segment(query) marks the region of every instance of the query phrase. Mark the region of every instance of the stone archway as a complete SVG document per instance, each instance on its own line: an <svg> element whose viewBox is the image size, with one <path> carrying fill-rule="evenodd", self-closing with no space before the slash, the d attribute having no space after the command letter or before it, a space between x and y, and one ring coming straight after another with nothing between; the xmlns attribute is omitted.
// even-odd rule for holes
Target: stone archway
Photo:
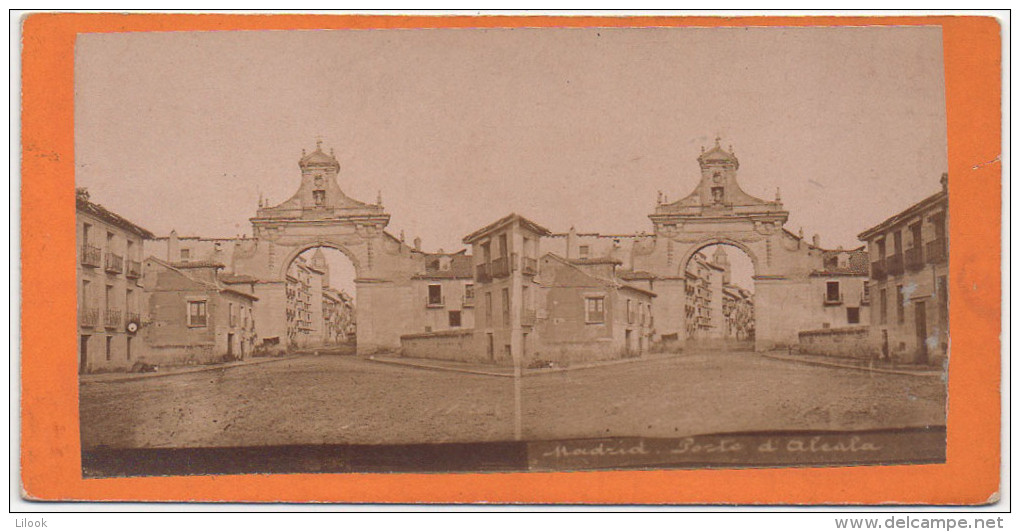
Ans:
<svg viewBox="0 0 1020 532"><path fill-rule="evenodd" d="M685 294L685 267L698 250L716 244L735 246L751 259L754 271L755 350L765 350L796 343L798 331L812 323L815 306L809 283L811 272L821 267L821 249L783 228L790 215L783 208L778 192L774 201L763 200L744 192L737 181L739 162L733 153L722 149L716 138L716 146L697 157L702 174L692 193L670 204L660 197L654 213L649 216L654 226L654 245L635 254L634 267L657 275L656 292L660 294L655 303L657 334L675 336L682 342L686 326L684 314ZM792 306L798 310L786 312Z"/></svg>
<svg viewBox="0 0 1020 532"><path fill-rule="evenodd" d="M380 198L374 203L361 202L346 195L336 181L341 166L334 154L322 152L321 141L311 153L303 152L300 160L301 180L298 189L289 199L272 206L261 199L256 216L251 219L254 238L240 245L234 255L234 271L258 277L257 327L261 338L283 338L286 326L285 304L287 270L296 257L309 249L320 247L336 249L350 260L356 272L355 290L358 354L366 354L399 347L403 328L410 322L411 278L421 267L421 259L405 244L385 231L391 216L385 212Z"/></svg>

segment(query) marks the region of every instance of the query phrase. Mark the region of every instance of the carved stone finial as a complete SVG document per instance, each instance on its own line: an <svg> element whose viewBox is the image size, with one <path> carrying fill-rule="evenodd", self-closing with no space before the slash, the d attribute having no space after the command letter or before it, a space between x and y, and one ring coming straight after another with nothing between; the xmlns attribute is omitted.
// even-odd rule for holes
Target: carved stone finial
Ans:
<svg viewBox="0 0 1020 532"><path fill-rule="evenodd" d="M717 135L715 139L715 146L716 148L720 147L720 145L721 137Z"/></svg>
<svg viewBox="0 0 1020 532"><path fill-rule="evenodd" d="M316 143L316 149L317 151L321 151L322 140L321 138L317 138Z"/></svg>
<svg viewBox="0 0 1020 532"><path fill-rule="evenodd" d="M306 156L306 151L303 147L302 150L302 158Z"/></svg>
<svg viewBox="0 0 1020 532"><path fill-rule="evenodd" d="M705 146L702 145L701 148L701 153L704 153L705 151Z"/></svg>
<svg viewBox="0 0 1020 532"><path fill-rule="evenodd" d="M804 232L803 227L800 227L799 232L799 236L802 240L804 237Z"/></svg>
<svg viewBox="0 0 1020 532"><path fill-rule="evenodd" d="M778 186L776 190L776 195L775 200L777 203L781 201L780 189Z"/></svg>
<svg viewBox="0 0 1020 532"><path fill-rule="evenodd" d="M379 190L377 196L377 205L381 206L382 204L382 197L381 190Z"/></svg>
<svg viewBox="0 0 1020 532"><path fill-rule="evenodd" d="M405 242L405 234L404 230L401 230L400 235L400 242Z"/></svg>

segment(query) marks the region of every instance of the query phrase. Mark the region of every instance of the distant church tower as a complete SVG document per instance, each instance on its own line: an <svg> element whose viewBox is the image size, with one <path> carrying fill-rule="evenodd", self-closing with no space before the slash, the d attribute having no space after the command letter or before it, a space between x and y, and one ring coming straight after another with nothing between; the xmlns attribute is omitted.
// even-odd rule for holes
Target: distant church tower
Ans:
<svg viewBox="0 0 1020 532"><path fill-rule="evenodd" d="M330 277L329 266L326 260L321 247L316 248L311 260L311 266L317 270L323 273L323 288L329 288Z"/></svg>
<svg viewBox="0 0 1020 532"><path fill-rule="evenodd" d="M724 249L724 246L718 245L715 252L714 251L712 262L723 270L723 284L727 285L731 284L731 269L727 254Z"/></svg>

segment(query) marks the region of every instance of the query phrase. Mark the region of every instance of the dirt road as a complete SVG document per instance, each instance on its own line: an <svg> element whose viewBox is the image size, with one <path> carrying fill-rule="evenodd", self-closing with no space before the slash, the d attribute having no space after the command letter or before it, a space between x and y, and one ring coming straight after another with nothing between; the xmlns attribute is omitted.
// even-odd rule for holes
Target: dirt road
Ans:
<svg viewBox="0 0 1020 532"><path fill-rule="evenodd" d="M90 383L80 387L83 446L160 447L349 443L405 443L508 440L513 437L513 379L386 365L352 357L308 356L277 362L126 382ZM767 359L749 353L727 354L716 353L566 372L527 376L522 384L523 422L525 438L562 438L619 435L670 436L713 432L778 429L856 429L944 424L945 388L940 379L880 374L801 365Z"/></svg>

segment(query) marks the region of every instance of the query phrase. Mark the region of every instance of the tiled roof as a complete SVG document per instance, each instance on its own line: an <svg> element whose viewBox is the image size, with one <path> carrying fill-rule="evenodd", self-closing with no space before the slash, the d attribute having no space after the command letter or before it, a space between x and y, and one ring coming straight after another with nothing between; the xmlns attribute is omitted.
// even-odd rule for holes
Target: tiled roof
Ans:
<svg viewBox="0 0 1020 532"><path fill-rule="evenodd" d="M870 272L869 253L862 247L857 249L848 251L824 251L822 255L823 265L823 269L813 271L811 275L818 276L868 276ZM850 253L849 255L846 267L838 267L838 255ZM829 261L835 257L837 261L837 266L833 267Z"/></svg>
<svg viewBox="0 0 1020 532"><path fill-rule="evenodd" d="M242 274L220 274L219 279L226 284L241 284L258 282L258 279L250 275Z"/></svg>
<svg viewBox="0 0 1020 532"><path fill-rule="evenodd" d="M521 225L542 236L547 236L552 233L547 229L516 213L512 213L464 237L463 242L469 244L481 237L496 230L501 227L518 220Z"/></svg>
<svg viewBox="0 0 1020 532"><path fill-rule="evenodd" d="M643 271L622 271L617 274L620 278L626 281L641 280L652 280L657 279L657 276L649 272Z"/></svg>
<svg viewBox="0 0 1020 532"><path fill-rule="evenodd" d="M468 279L474 276L472 255L466 255L466 249L454 254L426 254L426 267L425 272L414 277L416 279ZM440 269L441 257L450 257L450 266L448 270Z"/></svg>
<svg viewBox="0 0 1020 532"><path fill-rule="evenodd" d="M76 198L76 209L81 212L89 214L110 224L125 230L130 231L144 238L150 239L154 237L153 233L137 225L123 217L107 209L101 205L94 203L83 197L79 194Z"/></svg>
<svg viewBox="0 0 1020 532"><path fill-rule="evenodd" d="M862 232L858 236L859 240L866 241L890 228L908 220L926 209L934 207L943 202L948 202L948 195L947 190L943 189L898 213L878 224Z"/></svg>
<svg viewBox="0 0 1020 532"><path fill-rule="evenodd" d="M172 266L178 269L201 268L225 268L225 265L221 263L213 261L188 261L186 262L172 262Z"/></svg>
<svg viewBox="0 0 1020 532"><path fill-rule="evenodd" d="M593 258L589 258L567 259L572 263L578 265L587 265L610 264L623 265L621 260L609 257L595 257Z"/></svg>

